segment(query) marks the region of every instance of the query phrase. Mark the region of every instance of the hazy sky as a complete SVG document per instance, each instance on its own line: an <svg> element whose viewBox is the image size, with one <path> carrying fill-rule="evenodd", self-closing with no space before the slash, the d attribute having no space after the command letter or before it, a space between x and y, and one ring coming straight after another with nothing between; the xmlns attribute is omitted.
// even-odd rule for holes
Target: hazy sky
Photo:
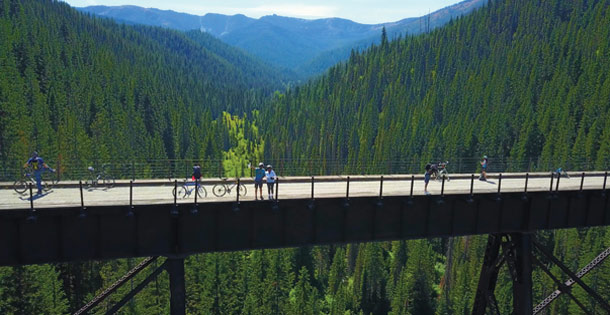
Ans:
<svg viewBox="0 0 610 315"><path fill-rule="evenodd" d="M123 5L135 5L148 8L156 8L200 15L208 13L217 13L231 15L240 13L255 18L272 14L310 19L332 17L339 17L348 19L361 23L370 23L393 22L404 18L421 16L439 9L463 1L461 0L302 0L298 1L266 0L251 1L241 0L146 0L63 0L72 6L79 7L94 5L106 5L110 6Z"/></svg>

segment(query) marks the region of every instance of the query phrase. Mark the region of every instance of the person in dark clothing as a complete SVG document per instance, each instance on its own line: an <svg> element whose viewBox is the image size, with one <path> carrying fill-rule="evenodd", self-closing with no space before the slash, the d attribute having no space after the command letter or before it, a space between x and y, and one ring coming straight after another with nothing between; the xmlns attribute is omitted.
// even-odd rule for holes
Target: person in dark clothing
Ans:
<svg viewBox="0 0 610 315"><path fill-rule="evenodd" d="M264 163L260 162L257 169L255 171L254 183L255 187L254 189L255 195L255 200L258 200L257 193L258 191L260 194L260 200L264 200L262 193L263 179L266 175L264 167Z"/></svg>

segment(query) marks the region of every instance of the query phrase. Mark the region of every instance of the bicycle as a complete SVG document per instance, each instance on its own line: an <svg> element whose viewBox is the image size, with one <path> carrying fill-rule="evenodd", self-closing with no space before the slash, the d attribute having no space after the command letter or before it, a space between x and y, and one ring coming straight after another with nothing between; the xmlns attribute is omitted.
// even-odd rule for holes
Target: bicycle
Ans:
<svg viewBox="0 0 610 315"><path fill-rule="evenodd" d="M115 183L115 179L111 175L106 173L103 169L105 165L102 167L102 171L96 173L94 168L90 166L87 168L89 172L89 178L85 182L88 188L95 187L101 183L107 189L114 187Z"/></svg>
<svg viewBox="0 0 610 315"><path fill-rule="evenodd" d="M36 187L36 180L33 174L33 170L30 168L28 168L23 170L21 178L16 180L13 184L13 187L16 192L20 194L25 194L29 188L29 184L32 184L33 187ZM51 190L52 186L48 185L46 180L42 179L41 183L44 192Z"/></svg>
<svg viewBox="0 0 610 315"><path fill-rule="evenodd" d="M568 179L570 179L570 177L567 171L563 170L563 168L558 168L558 169L554 171L554 176L556 175L558 178L562 176Z"/></svg>
<svg viewBox="0 0 610 315"><path fill-rule="evenodd" d="M443 162L440 162L436 163L436 169L435 167L433 174L432 172L432 176L435 180L440 181L444 178L446 181L450 181L448 170L447 172L446 166L450 163L447 161Z"/></svg>
<svg viewBox="0 0 610 315"><path fill-rule="evenodd" d="M230 184L232 185L227 184L227 178L222 178L220 179L224 182L214 185L212 190L214 195L217 197L221 197L228 193L230 194L233 189L237 186L237 183ZM239 196L245 196L247 192L246 186L240 183L239 188Z"/></svg>
<svg viewBox="0 0 610 315"><path fill-rule="evenodd" d="M182 183L182 184L178 189L178 197L180 197L184 199L188 197L194 192L196 188L195 188L197 185L197 196L200 198L206 198L207 196L207 191L203 185L198 182L190 182L186 181ZM176 197L176 188L174 187L172 191L172 195Z"/></svg>

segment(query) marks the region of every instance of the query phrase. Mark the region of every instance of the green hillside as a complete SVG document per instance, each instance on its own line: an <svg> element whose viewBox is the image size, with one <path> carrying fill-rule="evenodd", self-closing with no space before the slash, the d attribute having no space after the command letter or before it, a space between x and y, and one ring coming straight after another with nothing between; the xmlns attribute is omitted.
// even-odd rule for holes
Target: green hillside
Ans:
<svg viewBox="0 0 610 315"><path fill-rule="evenodd" d="M210 38L197 39L159 28L122 26L81 15L59 1L1 1L0 11L0 165L19 165L32 149L63 161L150 160L162 158L224 159L223 171L243 169L244 159L283 161L296 172L384 172L389 161L418 159L422 164L434 157L493 157L535 161L534 169L552 164L595 169L608 168L610 155L610 33L610 0L504 0L490 1L489 6L429 34L392 41L382 38L381 44L331 69L326 76L267 98L280 83L264 70L243 69L251 63L218 45L207 48ZM459 238L372 243L194 255L185 260L188 314L470 314L486 243L485 235ZM136 265L141 259L119 260L0 268L0 314L62 314L74 312ZM610 245L609 228L538 232L536 238L574 271L584 266ZM121 309L121 314L169 314L168 276L161 275ZM582 279L604 298L610 300L610 265L608 261ZM503 269L495 292L502 315L511 311L512 302L510 273ZM534 302L540 301L555 289L552 281L538 268L534 272ZM553 303L546 314L577 314L582 311L565 295ZM106 312L131 289L129 283L93 310L94 315ZM603 313L599 305L578 287L571 291L594 315ZM146 272L135 277L133 285L148 277ZM555 266L551 271L564 280Z"/></svg>
<svg viewBox="0 0 610 315"><path fill-rule="evenodd" d="M381 44L361 54L353 53L348 63L335 66L324 76L306 85L292 89L275 99L264 120L278 122L263 131L266 142L275 144L265 154L275 160L286 158L293 161L295 167L313 159L348 172L384 172L388 161L420 160L422 164L433 158L480 157L484 154L498 159L507 158L522 162L511 169L527 168L530 159L537 163L534 167L546 171L552 166L570 169L607 168L610 162L610 77L607 70L610 66L610 18L607 1L511 1L490 1L488 6L429 34L389 42L383 38ZM334 171L326 168L321 173ZM338 166L331 161L341 161Z"/></svg>
<svg viewBox="0 0 610 315"><path fill-rule="evenodd" d="M282 86L281 75L261 63L249 62L253 59L209 36L200 35L193 40L180 32L152 27L119 25L108 20L89 17L58 1L29 1L8 0L0 2L0 128L0 164L3 168L20 165L34 149L47 158L60 164L111 160L142 160L164 158L219 157L224 144L217 145L214 121L221 118L223 111L242 114L247 109L260 107L263 99Z"/></svg>

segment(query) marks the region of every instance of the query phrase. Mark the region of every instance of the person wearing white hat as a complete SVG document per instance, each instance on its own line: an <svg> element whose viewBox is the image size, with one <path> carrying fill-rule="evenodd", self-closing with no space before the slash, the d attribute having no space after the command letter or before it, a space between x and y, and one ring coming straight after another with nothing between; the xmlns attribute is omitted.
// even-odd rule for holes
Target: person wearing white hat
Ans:
<svg viewBox="0 0 610 315"><path fill-rule="evenodd" d="M276 174L273 170L272 166L271 165L267 165L267 170L265 175L268 189L269 199L269 200L273 200L274 190L274 185L277 178Z"/></svg>

